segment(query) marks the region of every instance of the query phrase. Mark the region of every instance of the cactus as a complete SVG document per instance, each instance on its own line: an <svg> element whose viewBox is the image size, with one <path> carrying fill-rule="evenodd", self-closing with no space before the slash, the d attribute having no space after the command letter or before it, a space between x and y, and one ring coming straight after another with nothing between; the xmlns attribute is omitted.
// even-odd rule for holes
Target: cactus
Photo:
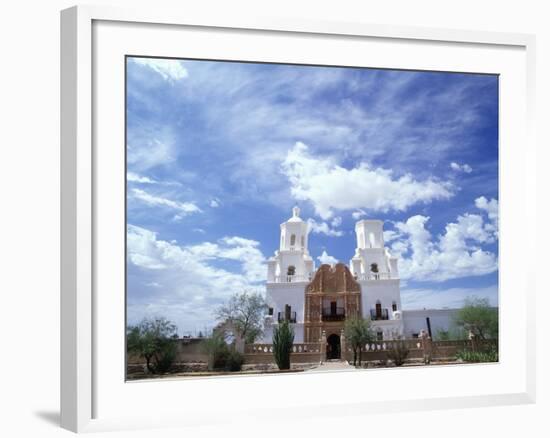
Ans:
<svg viewBox="0 0 550 438"><path fill-rule="evenodd" d="M278 367L281 370L286 370L290 369L290 357L294 340L294 332L288 321L284 321L278 325L280 326L274 328L273 337L273 354Z"/></svg>

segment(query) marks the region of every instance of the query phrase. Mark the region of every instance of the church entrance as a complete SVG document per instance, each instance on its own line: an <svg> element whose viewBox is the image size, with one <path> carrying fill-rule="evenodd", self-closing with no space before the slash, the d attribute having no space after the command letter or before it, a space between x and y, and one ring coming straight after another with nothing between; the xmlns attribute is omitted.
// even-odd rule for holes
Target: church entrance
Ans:
<svg viewBox="0 0 550 438"><path fill-rule="evenodd" d="M341 356L340 351L340 336L339 336L335 334L331 334L327 339L327 349L326 353L327 359L340 359Z"/></svg>

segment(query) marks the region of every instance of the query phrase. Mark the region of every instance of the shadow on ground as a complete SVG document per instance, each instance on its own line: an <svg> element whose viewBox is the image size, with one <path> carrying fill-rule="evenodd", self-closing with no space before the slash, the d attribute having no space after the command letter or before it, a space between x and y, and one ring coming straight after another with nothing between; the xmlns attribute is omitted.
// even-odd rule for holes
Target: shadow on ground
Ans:
<svg viewBox="0 0 550 438"><path fill-rule="evenodd" d="M43 421L52 425L59 426L60 424L60 413L57 411L38 411L34 414L39 418L43 420Z"/></svg>

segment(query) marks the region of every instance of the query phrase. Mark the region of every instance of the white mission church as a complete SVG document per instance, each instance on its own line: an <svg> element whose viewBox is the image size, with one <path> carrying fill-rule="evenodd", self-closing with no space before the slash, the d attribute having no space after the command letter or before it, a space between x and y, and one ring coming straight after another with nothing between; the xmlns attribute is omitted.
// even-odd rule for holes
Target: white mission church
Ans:
<svg viewBox="0 0 550 438"><path fill-rule="evenodd" d="M286 319L293 325L296 343L309 342L318 342L324 332L331 351L339 352L340 339L346 318L357 317L370 318L378 339L413 338L423 330L433 335L439 330L448 330L452 322L452 315L457 309L402 310L398 261L384 245L382 220L359 220L355 226L357 246L348 266L342 263L332 266L324 264L317 269L308 251L309 224L300 218L300 209L294 206L291 218L280 225L280 248L268 261L266 296L268 306L263 343L272 343L273 326Z"/></svg>

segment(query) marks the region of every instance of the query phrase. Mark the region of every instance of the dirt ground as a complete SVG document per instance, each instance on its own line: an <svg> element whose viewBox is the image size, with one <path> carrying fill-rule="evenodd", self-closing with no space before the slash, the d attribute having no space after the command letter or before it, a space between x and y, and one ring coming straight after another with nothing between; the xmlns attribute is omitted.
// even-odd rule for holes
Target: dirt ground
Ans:
<svg viewBox="0 0 550 438"><path fill-rule="evenodd" d="M323 371L352 371L356 369L372 369L397 368L394 364L390 362L375 361L365 362L354 367L353 364L345 361L327 361L322 363L292 364L290 370L279 370L275 364L249 364L243 365L242 370L237 372L225 371L208 371L206 362L181 363L175 364L174 371L161 375L157 375L144 372L143 367L136 365L129 367L128 371L127 380L159 379L168 378L205 377L226 376L247 375L270 374ZM455 365L465 364L465 362L458 360L443 360L433 361L427 365L421 360L409 360L401 366L405 368L409 367L430 366Z"/></svg>

